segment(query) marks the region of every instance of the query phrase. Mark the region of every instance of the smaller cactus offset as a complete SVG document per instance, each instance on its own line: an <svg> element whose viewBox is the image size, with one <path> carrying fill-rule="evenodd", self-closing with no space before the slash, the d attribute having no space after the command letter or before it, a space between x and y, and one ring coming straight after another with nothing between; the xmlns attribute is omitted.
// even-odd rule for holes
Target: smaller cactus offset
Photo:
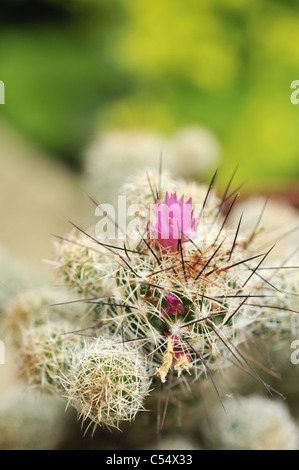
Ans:
<svg viewBox="0 0 299 470"><path fill-rule="evenodd" d="M65 391L61 380L69 375L74 353L84 345L83 338L77 335L65 335L65 333L70 327L68 323L62 321L60 322L51 322L26 330L23 336L23 343L21 349L20 368L23 377L29 385L33 386L38 389L55 394L59 396Z"/></svg>
<svg viewBox="0 0 299 470"><path fill-rule="evenodd" d="M113 280L118 267L111 255L107 250L100 249L96 250L93 243L81 234L77 234L73 232L69 235L67 239L62 238L60 243L56 242L56 258L52 263L54 267L59 273L60 278L64 285L71 287L74 292L81 296L90 297L99 297L106 294L112 290L115 284Z"/></svg>
<svg viewBox="0 0 299 470"><path fill-rule="evenodd" d="M47 325L49 322L69 319L74 322L79 311L75 304L70 305L69 309L66 304L63 309L60 305L63 297L65 301L70 300L68 296L63 293L59 293L57 289L46 287L42 287L34 289L26 290L22 289L13 297L7 303L5 311L5 315L1 326L5 335L16 349L22 347L25 333L30 329L43 325ZM82 307L80 310L80 321L82 321Z"/></svg>
<svg viewBox="0 0 299 470"><path fill-rule="evenodd" d="M119 428L120 421L132 421L140 410L144 409L144 400L148 393L151 381L147 371L145 358L141 358L136 348L127 345L123 346L120 340L118 344L109 340L99 339L85 348L76 355L70 377L66 382L67 394L70 402L77 410L85 421L88 417L94 424L103 423L108 427L114 427Z"/></svg>
<svg viewBox="0 0 299 470"><path fill-rule="evenodd" d="M265 263L273 248L269 246L258 249L258 231L253 220L253 233L242 233L242 215L235 225L230 222L230 215L238 196L237 191L230 191L231 180L221 200L214 191L215 174L209 186L174 180L160 172L146 171L133 176L123 187L123 193L135 214L134 224L123 227L117 225L118 237L98 235L96 229L87 232L74 224L72 232L57 243L54 264L59 283L69 286L75 297L73 302L66 302L66 309L76 305L76 326L69 321L68 335L52 335L50 324L36 330L39 340L27 340L27 357L30 362L30 345L34 344L39 353L38 368L27 369L38 382L36 371L42 371L50 358L51 373L45 372L39 380L50 389L54 386L76 408L83 421L89 418L93 424L119 428L122 421L132 421L138 412L146 407L145 400L150 391L168 387L168 396L176 387L186 391L197 381L206 377L210 379L221 402L221 394L216 385L214 374L233 364L262 384L269 391L275 390L263 380L256 370L256 364L241 349L251 335L263 333L271 338L273 317L276 329L280 328L278 313L283 316L283 329L288 329L295 311L292 304L294 287L287 276L282 279L280 270L266 270ZM52 340L53 350L50 354L44 333ZM114 218L104 213L108 225ZM281 302L281 295L286 292L290 293ZM82 323L77 311L82 307Z"/></svg>

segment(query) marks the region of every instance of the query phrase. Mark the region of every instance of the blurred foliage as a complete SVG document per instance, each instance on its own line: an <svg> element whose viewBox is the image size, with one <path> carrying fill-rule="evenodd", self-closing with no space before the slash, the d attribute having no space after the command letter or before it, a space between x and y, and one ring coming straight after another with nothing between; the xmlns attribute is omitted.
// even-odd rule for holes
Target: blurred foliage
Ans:
<svg viewBox="0 0 299 470"><path fill-rule="evenodd" d="M39 4L39 14L24 16L22 20L3 15L0 37L1 78L6 84L6 105L0 109L9 121L49 149L72 162L78 161L83 147L87 144L94 131L118 127L143 127L168 132L185 125L200 124L214 132L223 145L223 179L240 162L240 177L262 178L299 176L299 140L298 136L299 108L290 103L290 83L299 77L299 3L295 0L188 0L164 0L160 2L142 2L138 0L48 0L31 2L5 0L0 8L7 12L17 5Z"/></svg>
<svg viewBox="0 0 299 470"><path fill-rule="evenodd" d="M29 136L38 144L74 165L78 165L80 153L93 132L95 111L102 108L104 104L128 91L131 86L124 73L120 82L116 66L111 61L107 52L107 41L112 29L113 22L117 23L119 17L113 13L113 2L100 1L98 7L96 2L76 0L71 2L67 1L18 1L4 0L1 6L0 55L1 65L1 78L6 86L6 105L1 107L1 112L8 122Z"/></svg>

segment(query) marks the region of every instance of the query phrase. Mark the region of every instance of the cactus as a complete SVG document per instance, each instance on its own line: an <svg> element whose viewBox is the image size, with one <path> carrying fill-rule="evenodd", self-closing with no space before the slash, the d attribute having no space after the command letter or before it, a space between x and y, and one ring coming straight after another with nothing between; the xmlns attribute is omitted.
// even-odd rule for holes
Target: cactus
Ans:
<svg viewBox="0 0 299 470"><path fill-rule="evenodd" d="M85 172L89 187L92 193L115 197L114 189L123 183L124 176L128 177L137 168L142 167L154 158L158 159L163 149L163 166L174 175L187 178L194 178L194 175L202 180L220 160L220 147L214 135L206 129L196 126L184 128L171 135L163 135L143 130L111 130L96 137L89 147L85 150ZM109 170L113 167L113 171Z"/></svg>
<svg viewBox="0 0 299 470"><path fill-rule="evenodd" d="M88 418L95 424L103 423L109 428L113 427L119 428L119 421L132 421L138 412L143 409L143 402L149 391L151 380L148 376L146 368L146 362L144 358L140 358L137 350L127 345L123 346L120 341L116 344L110 340L101 338L81 351L76 355L70 377L66 384L67 395L70 403L75 407L84 421Z"/></svg>
<svg viewBox="0 0 299 470"><path fill-rule="evenodd" d="M64 404L62 400L47 394L37 394L27 391L26 393L18 385L1 395L0 410L0 450L50 450L58 448L67 431L69 424L69 418L64 416Z"/></svg>
<svg viewBox="0 0 299 470"><path fill-rule="evenodd" d="M263 302L264 307L259 308L252 312L252 332L256 335L262 335L278 348L286 346L284 341L297 336L299 325L299 317L297 313L299 276L298 266L298 248L297 244L299 213L286 203L256 197L250 198L237 206L233 212L233 217L236 222L243 212L242 224L244 232L250 241L250 245L246 248L252 254L272 245L273 249L259 272L264 297ZM254 234L252 225L256 225Z"/></svg>
<svg viewBox="0 0 299 470"><path fill-rule="evenodd" d="M57 271L57 277L61 284L72 288L72 291L81 296L90 297L98 297L110 291L114 285L111 278L117 269L117 265L107 250L100 247L96 250L94 246L84 235L72 233L66 238L62 238L60 243L56 242L56 257L52 264Z"/></svg>
<svg viewBox="0 0 299 470"><path fill-rule="evenodd" d="M283 281L280 272L274 272L270 280L265 278L261 269L274 247L268 246L260 251L255 250L258 233L242 234L242 217L233 226L228 218L239 194L234 191L229 194L229 184L221 201L214 192L215 174L209 187L174 180L160 172L148 171L134 176L122 189L129 204L143 204L135 225L127 230L125 238L113 239L96 238L95 232L87 232L74 225L76 230L56 243L56 254L53 262L57 275L75 294L74 304L82 308L82 326L76 328L76 334L90 336L85 344L77 348L71 341L78 336L49 334L50 325L36 328L37 342L28 332L27 350L33 343L39 353L38 364L51 364L51 373L43 372L42 379L27 367L34 383L40 381L46 387L57 389L57 377L64 389L62 393L77 410L83 421L89 418L92 423L119 428L121 421L132 421L139 410L145 409L144 403L150 387L166 384L170 391L177 387L187 390L199 379L209 377L220 400L221 396L214 379L214 373L234 364L266 387L268 391L273 390L260 376L253 365L240 349L250 335L262 330L269 331L274 312L281 312L287 323L283 325L276 322L278 329L288 329L291 298L285 296L282 303L281 293L292 290L286 276ZM225 203L229 205L226 213L222 214ZM88 315L84 315L86 304L89 308ZM51 343L45 343L45 332Z"/></svg>
<svg viewBox="0 0 299 470"><path fill-rule="evenodd" d="M68 323L62 321L60 322L49 322L44 325L40 325L26 330L23 335L23 343L19 350L20 354L19 364L20 374L29 385L46 392L60 396L64 391L64 387L62 381L69 374L74 354L76 350L83 347L83 338L79 336L66 334L70 327Z"/></svg>
<svg viewBox="0 0 299 470"><path fill-rule="evenodd" d="M210 432L210 441L213 448L232 450L299 450L299 428L291 416L287 406L283 402L256 395L250 395L245 397L237 397L225 400L225 405L227 410L226 414L214 412L213 418L213 426Z"/></svg>
<svg viewBox="0 0 299 470"><path fill-rule="evenodd" d="M68 304L69 298L64 291L59 293L56 289L43 286L42 287L28 290L22 289L7 302L2 325L3 334L13 346L17 349L22 346L24 335L28 330L42 325L46 325L50 322L63 320L68 320L75 325L77 317L80 316L80 323L82 326L82 307L79 308L74 302Z"/></svg>

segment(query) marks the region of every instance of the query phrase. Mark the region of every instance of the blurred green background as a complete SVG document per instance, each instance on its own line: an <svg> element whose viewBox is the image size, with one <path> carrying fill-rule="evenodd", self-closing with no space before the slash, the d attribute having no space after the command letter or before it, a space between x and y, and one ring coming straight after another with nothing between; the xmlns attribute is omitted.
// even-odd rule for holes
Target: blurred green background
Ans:
<svg viewBox="0 0 299 470"><path fill-rule="evenodd" d="M299 78L299 2L295 0L166 0L162 2L147 2L139 0L1 0L0 15L0 78L5 84L5 104L0 106L0 175L2 223L2 244L11 246L16 254L38 259L45 255L50 232L62 226L53 222L53 213L60 209L62 216L82 215L82 194L79 190L84 167L84 153L95 135L113 129L146 129L168 135L186 126L198 125L210 130L221 145L221 159L218 185L223 187L238 163L238 183L248 179L252 189L280 188L297 183L299 172L299 106L291 103L291 82Z"/></svg>
<svg viewBox="0 0 299 470"><path fill-rule="evenodd" d="M290 103L290 83L299 77L299 3L295 0L169 0L161 2L148 2L136 0L1 0L0 43L1 79L6 85L6 104L0 108L1 115L6 122L76 170L82 167L82 152L96 130L119 127L141 126L165 132L171 132L185 125L197 123L210 129L221 142L223 151L223 179L227 178L236 163L240 163L239 175L259 179L294 177L299 176L299 107Z"/></svg>

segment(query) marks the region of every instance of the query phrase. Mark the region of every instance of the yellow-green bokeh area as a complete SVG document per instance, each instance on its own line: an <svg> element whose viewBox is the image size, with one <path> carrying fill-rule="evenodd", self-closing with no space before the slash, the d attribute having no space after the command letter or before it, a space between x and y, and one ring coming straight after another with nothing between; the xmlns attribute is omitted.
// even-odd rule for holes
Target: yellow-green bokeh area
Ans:
<svg viewBox="0 0 299 470"><path fill-rule="evenodd" d="M169 133L183 126L198 124L210 129L220 141L223 151L223 181L239 162L239 176L257 179L299 177L299 106L291 103L291 83L299 78L299 2L294 0L168 0L149 2L142 0L76 0L71 5L65 0L42 0L40 4L54 4L66 9L65 18L44 23L27 20L20 25L13 22L0 30L0 50L3 79L7 84L7 97L3 116L43 145L69 161L79 160L81 153L95 132L113 128L144 128Z"/></svg>
<svg viewBox="0 0 299 470"><path fill-rule="evenodd" d="M299 78L299 3L288 1L221 0L186 1L168 0L161 2L142 2L135 0L128 2L123 2L128 17L121 30L114 48L115 57L138 78L138 86L132 95L116 102L108 109L108 124L112 125L119 120L119 124L159 126L167 131L175 127L195 122L208 126L220 139L223 145L224 175L233 162L241 163L239 171L247 176L266 178L299 176L299 108L292 104L290 100L292 81Z"/></svg>

